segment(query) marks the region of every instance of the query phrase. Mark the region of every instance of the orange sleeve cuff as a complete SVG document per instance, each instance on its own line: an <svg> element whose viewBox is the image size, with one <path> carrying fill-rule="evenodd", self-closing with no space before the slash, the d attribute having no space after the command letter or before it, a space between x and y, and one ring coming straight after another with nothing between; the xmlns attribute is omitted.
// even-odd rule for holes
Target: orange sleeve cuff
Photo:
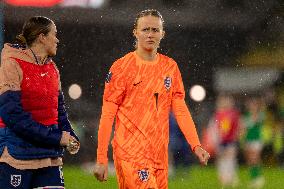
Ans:
<svg viewBox="0 0 284 189"><path fill-rule="evenodd" d="M107 154L108 150L109 141L111 136L113 122L116 115L118 109L118 105L114 104L116 103L105 101L104 99L103 103L102 112L100 120L99 128L98 133L98 138L97 157L97 162L103 164L107 164L108 160Z"/></svg>
<svg viewBox="0 0 284 189"><path fill-rule="evenodd" d="M188 109L184 100L182 99L174 99L172 103L172 109L178 124L188 143L190 144L192 150L193 152L196 146L201 146L200 142L196 129L194 122Z"/></svg>

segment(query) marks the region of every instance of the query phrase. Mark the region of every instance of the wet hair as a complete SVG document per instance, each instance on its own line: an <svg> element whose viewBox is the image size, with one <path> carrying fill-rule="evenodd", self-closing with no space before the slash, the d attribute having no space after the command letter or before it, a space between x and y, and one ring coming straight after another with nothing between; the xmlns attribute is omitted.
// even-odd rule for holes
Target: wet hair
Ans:
<svg viewBox="0 0 284 189"><path fill-rule="evenodd" d="M50 32L53 21L50 19L46 17L42 16L36 16L32 17L24 23L22 30L22 33L16 36L16 41L22 45L30 47L37 38L41 33L45 35L46 35Z"/></svg>
<svg viewBox="0 0 284 189"><path fill-rule="evenodd" d="M161 19L163 28L164 26L164 20L162 16L159 11L158 11L154 9L146 9L148 10L144 10L139 13L136 18L134 24L134 28L136 29L138 24L138 20L143 17L148 16L153 16Z"/></svg>

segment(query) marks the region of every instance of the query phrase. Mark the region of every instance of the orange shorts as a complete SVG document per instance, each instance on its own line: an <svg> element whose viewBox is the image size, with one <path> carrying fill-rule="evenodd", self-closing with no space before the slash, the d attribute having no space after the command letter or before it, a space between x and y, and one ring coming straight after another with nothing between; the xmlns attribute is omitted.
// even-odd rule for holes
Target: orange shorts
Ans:
<svg viewBox="0 0 284 189"><path fill-rule="evenodd" d="M116 172L119 188L120 189L167 189L168 187L168 170L166 169L158 169L148 168L142 167L133 163L122 160L116 158L114 161Z"/></svg>

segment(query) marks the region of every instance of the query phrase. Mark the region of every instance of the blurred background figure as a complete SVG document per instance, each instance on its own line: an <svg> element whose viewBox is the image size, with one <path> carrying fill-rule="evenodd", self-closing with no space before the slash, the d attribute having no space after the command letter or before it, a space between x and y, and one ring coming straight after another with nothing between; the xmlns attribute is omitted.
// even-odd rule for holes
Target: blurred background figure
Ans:
<svg viewBox="0 0 284 189"><path fill-rule="evenodd" d="M223 187L233 187L237 185L239 181L237 173L237 160L238 140L238 136L240 125L239 127L240 121L240 114L238 110L235 106L234 100L232 96L227 94L221 94L217 97L216 104L216 109L210 122L208 127L210 131L209 135L212 139L211 140L212 143L215 143L216 163L219 181Z"/></svg>
<svg viewBox="0 0 284 189"><path fill-rule="evenodd" d="M261 169L261 154L263 146L263 139L261 135L264 123L264 115L263 102L260 96L251 96L246 99L245 106L246 110L243 119L243 126L244 154L247 163L249 167L250 177L250 182L249 187L254 188L262 188L264 185L264 178Z"/></svg>
<svg viewBox="0 0 284 189"><path fill-rule="evenodd" d="M281 114L281 98L283 98L280 93L277 96L276 90L273 88L269 88L264 91L264 98L263 96L264 104L263 111L265 116L264 117L264 121L262 131L262 136L264 147L263 145L262 156L263 163L269 166L282 165L283 165L283 159L284 161L283 154L283 127L284 129L283 120L283 114Z"/></svg>

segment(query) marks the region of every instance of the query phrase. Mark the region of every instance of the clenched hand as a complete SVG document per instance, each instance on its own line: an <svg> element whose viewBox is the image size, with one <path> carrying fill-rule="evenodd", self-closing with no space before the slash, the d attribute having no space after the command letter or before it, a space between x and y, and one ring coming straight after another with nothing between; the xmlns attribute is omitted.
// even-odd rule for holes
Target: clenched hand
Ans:
<svg viewBox="0 0 284 189"><path fill-rule="evenodd" d="M195 147L194 151L195 155L199 158L200 163L203 165L207 165L207 163L210 157L210 154L202 148L200 146L196 146L198 147Z"/></svg>
<svg viewBox="0 0 284 189"><path fill-rule="evenodd" d="M94 171L93 173L97 180L101 182L106 181L108 176L108 169L107 165L102 164L98 163L95 166Z"/></svg>

